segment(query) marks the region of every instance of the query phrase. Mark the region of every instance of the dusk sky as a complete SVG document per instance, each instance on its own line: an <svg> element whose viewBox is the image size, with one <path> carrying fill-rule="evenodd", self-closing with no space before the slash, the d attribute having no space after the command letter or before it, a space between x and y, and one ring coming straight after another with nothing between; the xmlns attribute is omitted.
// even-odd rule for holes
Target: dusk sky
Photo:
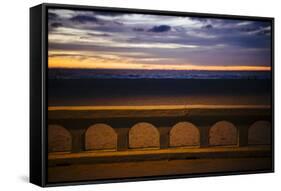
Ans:
<svg viewBox="0 0 281 191"><path fill-rule="evenodd" d="M49 39L48 63L50 68L76 68L131 69L162 69L185 70L270 70L271 44L270 46L271 34L270 22L219 19L207 18L171 16L164 16L144 14L131 14L112 12L84 11L80 11L57 9L49 9L48 17Z"/></svg>

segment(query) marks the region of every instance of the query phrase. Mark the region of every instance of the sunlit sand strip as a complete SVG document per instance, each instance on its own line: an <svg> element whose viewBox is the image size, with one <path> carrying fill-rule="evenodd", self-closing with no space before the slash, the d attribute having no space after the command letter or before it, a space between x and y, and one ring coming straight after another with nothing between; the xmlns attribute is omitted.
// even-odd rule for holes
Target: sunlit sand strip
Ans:
<svg viewBox="0 0 281 191"><path fill-rule="evenodd" d="M52 106L48 107L49 112L50 111L65 110L76 111L82 111L89 110L93 111L104 110L155 110L174 110L195 109L269 109L272 107L269 105L148 105L146 106Z"/></svg>

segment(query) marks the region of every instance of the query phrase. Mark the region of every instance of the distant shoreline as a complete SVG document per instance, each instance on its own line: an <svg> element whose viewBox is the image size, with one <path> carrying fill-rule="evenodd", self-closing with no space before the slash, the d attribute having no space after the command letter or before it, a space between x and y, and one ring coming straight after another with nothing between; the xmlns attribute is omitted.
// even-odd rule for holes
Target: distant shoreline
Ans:
<svg viewBox="0 0 281 191"><path fill-rule="evenodd" d="M206 70L153 70L139 69L135 70L129 69L66 69L56 68L54 69L48 69L48 78L51 79L144 79L142 80L149 79L163 79L161 80L170 79L230 79L271 79L271 70L265 71L228 71L214 70L210 71Z"/></svg>
<svg viewBox="0 0 281 191"><path fill-rule="evenodd" d="M183 109L181 110L188 109L271 109L270 105L146 105L144 106L52 106L48 107L48 111L89 111L110 110L115 110L119 111L126 110L136 111L141 110L139 111L146 110L178 110Z"/></svg>

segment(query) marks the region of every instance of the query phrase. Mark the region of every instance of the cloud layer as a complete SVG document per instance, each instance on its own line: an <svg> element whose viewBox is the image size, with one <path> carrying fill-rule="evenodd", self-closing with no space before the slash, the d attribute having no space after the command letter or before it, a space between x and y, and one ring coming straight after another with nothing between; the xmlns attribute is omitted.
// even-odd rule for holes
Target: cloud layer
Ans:
<svg viewBox="0 0 281 191"><path fill-rule="evenodd" d="M270 67L271 26L269 22L223 19L170 16L143 14L130 14L114 12L99 11L80 11L57 9L49 9L48 15L49 43L49 67L108 68L134 68L139 69L143 68L152 69L173 69L178 68L183 69L192 66L199 68L205 67L236 67L240 66L261 67Z"/></svg>

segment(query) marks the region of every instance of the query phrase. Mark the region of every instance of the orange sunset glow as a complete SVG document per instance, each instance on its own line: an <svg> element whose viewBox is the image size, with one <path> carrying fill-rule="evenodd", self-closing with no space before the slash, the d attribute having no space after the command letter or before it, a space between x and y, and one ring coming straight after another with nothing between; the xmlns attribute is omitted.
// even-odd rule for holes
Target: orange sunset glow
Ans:
<svg viewBox="0 0 281 191"><path fill-rule="evenodd" d="M201 66L189 64L184 64L182 65L178 64L156 65L151 64L133 63L123 62L125 63L117 63L109 61L91 60L83 60L72 58L51 58L53 57L49 58L49 67L52 68L63 68L96 69L136 69L159 70L192 70L215 71L270 71L272 67L268 66Z"/></svg>

